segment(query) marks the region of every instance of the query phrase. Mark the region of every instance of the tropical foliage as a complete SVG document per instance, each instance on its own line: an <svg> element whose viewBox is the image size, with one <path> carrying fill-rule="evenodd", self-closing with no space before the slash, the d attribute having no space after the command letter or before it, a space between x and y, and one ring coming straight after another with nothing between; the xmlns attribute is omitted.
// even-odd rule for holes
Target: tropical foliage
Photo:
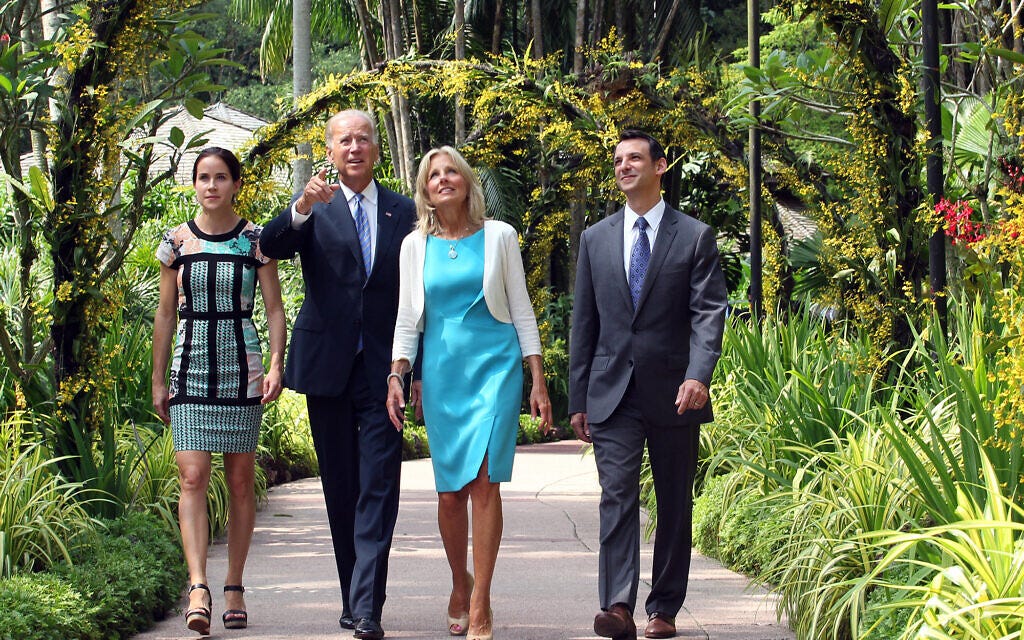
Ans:
<svg viewBox="0 0 1024 640"><path fill-rule="evenodd" d="M853 384L842 386L830 371L864 364L870 355L869 330L847 325L843 331L825 329L817 318L801 316L786 324L767 323L759 332L740 319L731 323L716 386L720 409L719 421L702 432L708 462L704 490L696 503L695 540L699 549L753 575L779 592L781 607L800 638L1011 637L1024 606L1019 587L1021 483L1020 448L1005 440L1017 427L994 419L1009 371L1001 362L1007 329L982 302L953 304L951 340L946 341L936 318L888 368L888 377L848 371L842 376ZM763 359L761 367L751 367L750 352ZM927 628L946 636L921 635ZM890 625L894 615L905 624Z"/></svg>
<svg viewBox="0 0 1024 640"><path fill-rule="evenodd" d="M785 0L762 12L764 63L753 69L735 29L743 3L621 0L567 2L351 2L309 5L310 28L323 49L349 56L247 148L241 210L256 219L280 208L289 195L272 180L272 170L296 159L298 144L320 148L325 115L353 105L379 114L385 151L378 177L408 191L417 156L435 144L457 142L480 171L491 215L513 222L520 232L556 406L564 406L566 351L577 237L584 228L617 209L619 198L607 160L620 128L637 125L653 131L670 148L665 200L715 225L738 314L733 314L715 386L717 423L701 433L704 458L696 537L703 548L772 585L800 638L1019 637L1022 483L1020 426L1024 421L1024 252L1023 47L1020 14L1009 1L943 4L942 140L928 140L918 79L923 71L922 24L918 3ZM160 230L193 215L187 192L159 187L171 173L152 171L157 149L169 151L172 169L183 151L203 143L174 129L162 139L156 131L179 104L198 115L207 100L247 72L225 63L226 50L196 33L220 34L194 3L87 0L66 5L7 2L0 14L0 112L5 216L0 225L0 398L5 486L0 514L0 572L15 575L76 559L101 517L148 509L173 522L175 473L169 438L148 407L149 330L157 287L152 249ZM299 399L286 396L269 411L258 454L270 482L316 472ZM262 31L264 70L285 64L303 35L288 18L300 3L234 3ZM750 243L745 211L752 196L774 212L763 227L768 318L751 320L742 313ZM927 242L936 230L948 234L950 291L929 290ZM766 173L762 193L749 194L744 145L750 124L761 128ZM809 240L793 242L774 202L797 203L818 230ZM944 200L925 190L925 159L934 151L945 159ZM294 311L302 289L295 266L283 266L286 307ZM224 524L224 480L215 474L210 503L213 528ZM419 456L428 449L421 427L409 425L405 451ZM53 588L61 607L76 607L75 594ZM949 301L949 318L933 316L937 300ZM536 438L534 424L524 419L522 438ZM753 100L762 108L757 122L747 114ZM22 155L32 150L36 166L23 168Z"/></svg>

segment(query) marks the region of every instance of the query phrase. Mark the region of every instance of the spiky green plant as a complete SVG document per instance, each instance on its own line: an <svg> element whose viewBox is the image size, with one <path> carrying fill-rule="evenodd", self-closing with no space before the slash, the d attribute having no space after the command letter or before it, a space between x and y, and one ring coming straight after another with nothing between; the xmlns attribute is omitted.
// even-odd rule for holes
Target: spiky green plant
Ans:
<svg viewBox="0 0 1024 640"><path fill-rule="evenodd" d="M855 582L845 600L860 603L870 590L880 587L894 588L906 596L888 605L893 609L910 609L910 621L901 639L927 638L937 640L1008 640L1021 638L1024 631L1024 510L1008 497L995 469L983 451L980 457L982 480L979 487L985 494L984 500L978 500L974 492L959 489L953 506L956 520L914 532L882 530L864 534L861 538L882 554L871 572ZM913 584L891 585L884 580L885 573L900 564L910 566L914 573L926 576ZM852 620L860 638L868 638L874 626L861 627L855 614Z"/></svg>
<svg viewBox="0 0 1024 640"><path fill-rule="evenodd" d="M71 549L82 540L82 536L94 529L94 523L82 503L82 484L69 482L52 472L52 461L41 444L21 437L31 429L24 424L28 417L23 414L14 414L0 422L0 440L4 445L0 450L0 577L21 571L40 570L59 560L69 560Z"/></svg>

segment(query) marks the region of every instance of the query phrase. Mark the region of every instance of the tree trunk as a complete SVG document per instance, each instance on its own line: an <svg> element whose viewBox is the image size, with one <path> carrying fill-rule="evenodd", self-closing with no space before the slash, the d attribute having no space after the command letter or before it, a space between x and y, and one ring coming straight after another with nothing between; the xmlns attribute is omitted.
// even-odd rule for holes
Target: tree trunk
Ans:
<svg viewBox="0 0 1024 640"><path fill-rule="evenodd" d="M367 70L381 61L381 56L378 49L371 16L365 0L355 0L354 4L358 20L362 43L369 63Z"/></svg>
<svg viewBox="0 0 1024 640"><path fill-rule="evenodd" d="M683 0L673 0L657 38L653 49L650 56L651 61L657 59L661 54L671 30L676 14Z"/></svg>
<svg viewBox="0 0 1024 640"><path fill-rule="evenodd" d="M568 293L572 296L575 286L576 266L579 254L580 236L586 227L587 187L581 184L574 190L570 208L569 250Z"/></svg>
<svg viewBox="0 0 1024 640"><path fill-rule="evenodd" d="M455 61L463 61L465 57L465 0L455 0ZM466 137L465 116L465 108L463 102L464 95L460 93L455 96L455 140L456 146L461 146Z"/></svg>
<svg viewBox="0 0 1024 640"><path fill-rule="evenodd" d="M90 236L89 224L100 204L89 187L93 182L96 165L85 161L102 148L100 97L92 89L111 84L116 68L110 62L112 40L122 29L136 7L134 0L119 3L89 4L91 35L97 46L91 48L68 78L63 108L55 124L58 140L65 141L54 149L53 175L55 208L48 215L45 226L53 269L52 285L54 294L53 315L50 331L54 381L58 390L51 446L54 456L69 456L56 464L67 477L75 477L80 438L88 431L95 417L90 402L95 392L89 383L90 366L98 359L98 336L89 326L90 313L95 313L101 295L96 287L87 287L88 277L102 263L102 247L82 240Z"/></svg>
<svg viewBox="0 0 1024 640"><path fill-rule="evenodd" d="M394 145L391 149L392 161L397 177L412 189L415 177L413 173L414 153L412 145L411 123L408 100L393 89L388 89L391 106L391 114L394 124ZM384 31L385 50L389 61L400 57L403 51L403 42L399 12L398 0L387 0L381 2L379 6L381 21Z"/></svg>
<svg viewBox="0 0 1024 640"><path fill-rule="evenodd" d="M586 29L586 14L587 4L586 0L577 0L574 46L573 65L573 71L578 79L582 74L584 62L583 54L584 40Z"/></svg>
<svg viewBox="0 0 1024 640"><path fill-rule="evenodd" d="M533 42L533 57L540 60L544 55L545 51L543 41L543 21L541 0L531 0L530 8L531 10L531 19Z"/></svg>
<svg viewBox="0 0 1024 640"><path fill-rule="evenodd" d="M921 160L916 150L918 124L915 112L903 110L900 98L901 74L906 70L891 46L886 34L865 6L849 4L844 12L823 14L824 22L837 36L840 44L860 61L864 69L855 79L854 91L869 92L873 97L868 115L876 131L885 132L877 151L877 197L886 219L871 225L877 248L883 253L894 252L897 267L890 282L882 283L879 295L888 297L892 339L899 348L906 347L913 338L908 316L900 310L896 301L909 299L928 269L927 243L921 244L922 226L918 220L917 212L923 198L921 187ZM896 241L889 235L890 228L897 230Z"/></svg>
<svg viewBox="0 0 1024 640"><path fill-rule="evenodd" d="M412 1L413 27L413 36L412 40L417 54L423 53L424 49L423 45L424 35L424 29L419 7L419 3L414 0Z"/></svg>
<svg viewBox="0 0 1024 640"><path fill-rule="evenodd" d="M311 91L311 0L292 0L293 54L293 95L296 102ZM297 157L292 163L293 177L293 191L297 193L302 190L312 175L312 146L308 143L303 143L297 146Z"/></svg>
<svg viewBox="0 0 1024 640"><path fill-rule="evenodd" d="M629 50L629 44L627 38L627 26L626 19L627 13L625 5L627 0L616 0L615 5L615 24L619 37L626 41L625 48Z"/></svg>
<svg viewBox="0 0 1024 640"><path fill-rule="evenodd" d="M501 47L503 24L503 0L496 0L495 4L493 26L490 50L492 54L497 55L501 53Z"/></svg>
<svg viewBox="0 0 1024 640"><path fill-rule="evenodd" d="M1014 41L1013 51L1020 54L1024 53L1024 39L1021 35L1024 31L1024 8L1022 8L1020 0L1011 0L1010 5L1013 25Z"/></svg>
<svg viewBox="0 0 1024 640"><path fill-rule="evenodd" d="M604 33L604 0L594 0L591 5L591 10L590 14L592 17L590 30L588 44L594 45L607 34Z"/></svg>

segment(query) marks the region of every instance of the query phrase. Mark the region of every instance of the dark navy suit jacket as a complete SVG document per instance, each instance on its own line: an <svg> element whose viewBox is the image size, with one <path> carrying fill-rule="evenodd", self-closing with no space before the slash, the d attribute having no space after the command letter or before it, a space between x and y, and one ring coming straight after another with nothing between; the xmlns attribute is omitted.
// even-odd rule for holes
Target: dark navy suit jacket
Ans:
<svg viewBox="0 0 1024 640"><path fill-rule="evenodd" d="M398 259L402 241L415 225L415 208L413 200L378 185L377 230L375 258L369 278L365 276L356 228L347 203L339 190L329 204L318 203L313 206L313 216L296 231L291 225L291 205L265 226L261 238L261 251L268 257L287 260L299 254L305 287L304 301L294 323L285 370L285 386L303 394L321 396L340 396L347 385L362 333L364 361L373 395L386 397L398 300Z"/></svg>

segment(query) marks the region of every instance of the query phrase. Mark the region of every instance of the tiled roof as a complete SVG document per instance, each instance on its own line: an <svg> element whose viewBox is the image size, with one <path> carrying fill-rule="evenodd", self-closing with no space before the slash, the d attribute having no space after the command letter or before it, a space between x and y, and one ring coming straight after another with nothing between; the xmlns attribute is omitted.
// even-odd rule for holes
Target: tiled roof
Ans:
<svg viewBox="0 0 1024 640"><path fill-rule="evenodd" d="M178 164L174 179L178 184L187 185L191 183L191 169L196 157L201 149L208 146L218 146L237 152L240 147L250 141L255 131L268 123L263 120L222 103L216 103L205 108L203 119L196 119L183 107L178 107L175 113L158 130L158 137L166 139L173 127L179 128L185 135L185 140L190 140L193 136L200 135L206 141L201 145L184 153ZM155 174L167 169L169 165L169 148L165 145L157 145L155 159L150 172ZM40 164L38 159L31 153L26 153L21 158L23 176L27 176L29 167ZM275 177L279 183L291 188L286 170L275 171ZM138 132L130 137L137 139L142 138L144 133Z"/></svg>

